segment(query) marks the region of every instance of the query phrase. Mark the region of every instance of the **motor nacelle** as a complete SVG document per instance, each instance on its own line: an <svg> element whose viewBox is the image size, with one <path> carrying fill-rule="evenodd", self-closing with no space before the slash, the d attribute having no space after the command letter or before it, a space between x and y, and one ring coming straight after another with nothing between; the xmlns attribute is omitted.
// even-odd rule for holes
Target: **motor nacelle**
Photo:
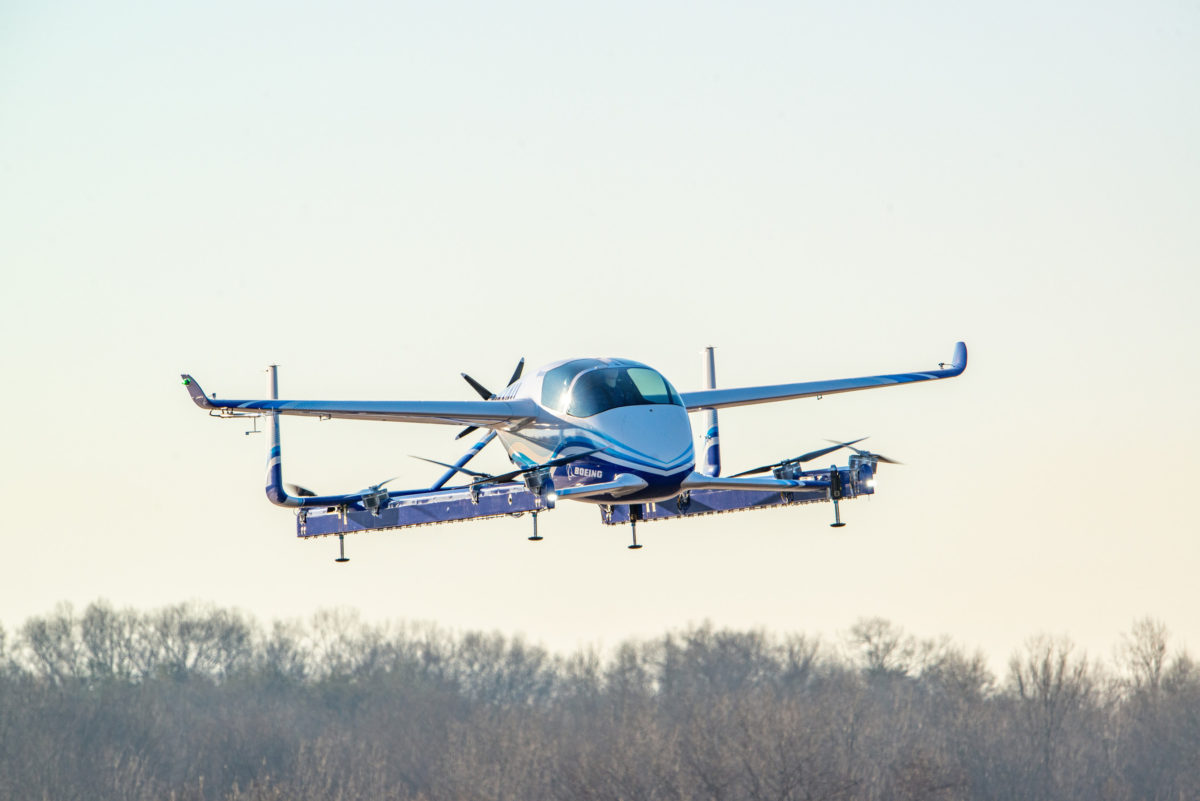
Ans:
<svg viewBox="0 0 1200 801"><path fill-rule="evenodd" d="M849 466L852 471L858 470L861 466L865 466L873 473L876 466L879 460L875 454L863 452L854 454L849 457Z"/></svg>
<svg viewBox="0 0 1200 801"><path fill-rule="evenodd" d="M870 491L875 488L875 473L879 459L874 454L864 453L852 455L849 459L850 474L855 482Z"/></svg>
<svg viewBox="0 0 1200 801"><path fill-rule="evenodd" d="M388 500L388 491L381 489L362 494L360 501L363 507L371 514L376 517L380 517L381 508L386 508Z"/></svg>
<svg viewBox="0 0 1200 801"><path fill-rule="evenodd" d="M551 473L551 468L544 467L524 474L523 480L528 491L538 497L540 504L547 509L553 509L557 498L554 482Z"/></svg>
<svg viewBox="0 0 1200 801"><path fill-rule="evenodd" d="M787 480L795 480L801 478L803 474L802 464L798 461L791 461L781 463L772 470L772 474L776 479Z"/></svg>

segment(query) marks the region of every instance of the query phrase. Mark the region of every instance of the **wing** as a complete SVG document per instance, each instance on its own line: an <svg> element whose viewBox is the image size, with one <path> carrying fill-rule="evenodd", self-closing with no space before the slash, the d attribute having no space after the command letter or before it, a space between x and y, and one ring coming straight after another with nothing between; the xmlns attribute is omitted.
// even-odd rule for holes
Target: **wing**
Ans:
<svg viewBox="0 0 1200 801"><path fill-rule="evenodd" d="M967 366L967 351L965 343L957 342L951 366L935 370L823 381L728 389L715 389L681 393L682 400L689 411L708 408L714 409L841 393L866 389L954 377L962 373Z"/></svg>
<svg viewBox="0 0 1200 801"><path fill-rule="evenodd" d="M442 424L459 426L470 425L489 428L516 428L532 420L537 414L537 405L526 399L475 401L358 401L282 400L219 400L207 397L199 385L189 374L181 376L194 402L203 409L250 413L276 411L282 414L314 417Z"/></svg>

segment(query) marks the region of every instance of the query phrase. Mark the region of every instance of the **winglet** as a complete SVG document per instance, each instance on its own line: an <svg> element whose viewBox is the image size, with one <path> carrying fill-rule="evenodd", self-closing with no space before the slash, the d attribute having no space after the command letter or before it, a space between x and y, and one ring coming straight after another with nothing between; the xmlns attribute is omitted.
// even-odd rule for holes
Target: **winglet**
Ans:
<svg viewBox="0 0 1200 801"><path fill-rule="evenodd" d="M207 409L212 409L217 408L208 398L200 386L190 374L181 374L182 382L187 389L192 399L200 408Z"/></svg>
<svg viewBox="0 0 1200 801"><path fill-rule="evenodd" d="M960 375L966 369L968 358L967 348L965 342L959 341L956 344L951 364L951 369L943 369L948 377Z"/></svg>

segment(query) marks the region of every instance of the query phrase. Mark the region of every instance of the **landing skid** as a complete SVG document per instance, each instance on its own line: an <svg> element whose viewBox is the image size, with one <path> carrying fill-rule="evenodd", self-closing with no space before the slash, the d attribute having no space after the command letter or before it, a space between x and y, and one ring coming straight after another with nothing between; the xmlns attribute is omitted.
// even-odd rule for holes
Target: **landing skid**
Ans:
<svg viewBox="0 0 1200 801"><path fill-rule="evenodd" d="M840 519L839 501L835 499L832 501L835 514L835 522L831 523L829 527L839 528L847 525Z"/></svg>

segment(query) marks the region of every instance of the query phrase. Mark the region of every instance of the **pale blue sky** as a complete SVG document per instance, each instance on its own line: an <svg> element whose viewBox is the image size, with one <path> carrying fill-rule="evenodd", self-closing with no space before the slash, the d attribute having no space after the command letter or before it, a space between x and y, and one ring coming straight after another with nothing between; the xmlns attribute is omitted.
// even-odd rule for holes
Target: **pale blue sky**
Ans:
<svg viewBox="0 0 1200 801"><path fill-rule="evenodd" d="M1000 660L1036 632L1065 633L1101 657L1137 616L1159 616L1192 650L1200 649L1200 526L1195 521L1200 264L1200 9L1194 3L774 4L14 3L0 9L0 226L4 521L0 619L9 628L63 600L149 607L193 598L238 606L267 619L348 604L371 618L403 617L515 633L563 649L700 622L836 636L861 615L883 615L924 637L945 633ZM948 358L957 338L971 346L971 369L953 382L729 411L721 416L725 464L732 470L812 449L826 437L872 436L870 445L908 464L883 473L878 497L846 506L847 529L831 531L827 506L645 526L643 552L625 551L626 530L601 527L594 507L567 505L542 519L545 543L526 543L527 518L351 538L349 567L332 564L334 544L295 542L293 517L262 497L263 441L201 414L177 383L183 370L223 397L263 395L266 363L278 362L284 396L471 399L459 370L498 385L521 355L534 365L569 356L617 354L657 365L683 390L699 386L700 348L716 344L721 385L771 383L921 368ZM453 430L436 427L285 420L285 476L330 491L352 490L400 472L414 486L437 473L406 455L454 458Z"/></svg>

